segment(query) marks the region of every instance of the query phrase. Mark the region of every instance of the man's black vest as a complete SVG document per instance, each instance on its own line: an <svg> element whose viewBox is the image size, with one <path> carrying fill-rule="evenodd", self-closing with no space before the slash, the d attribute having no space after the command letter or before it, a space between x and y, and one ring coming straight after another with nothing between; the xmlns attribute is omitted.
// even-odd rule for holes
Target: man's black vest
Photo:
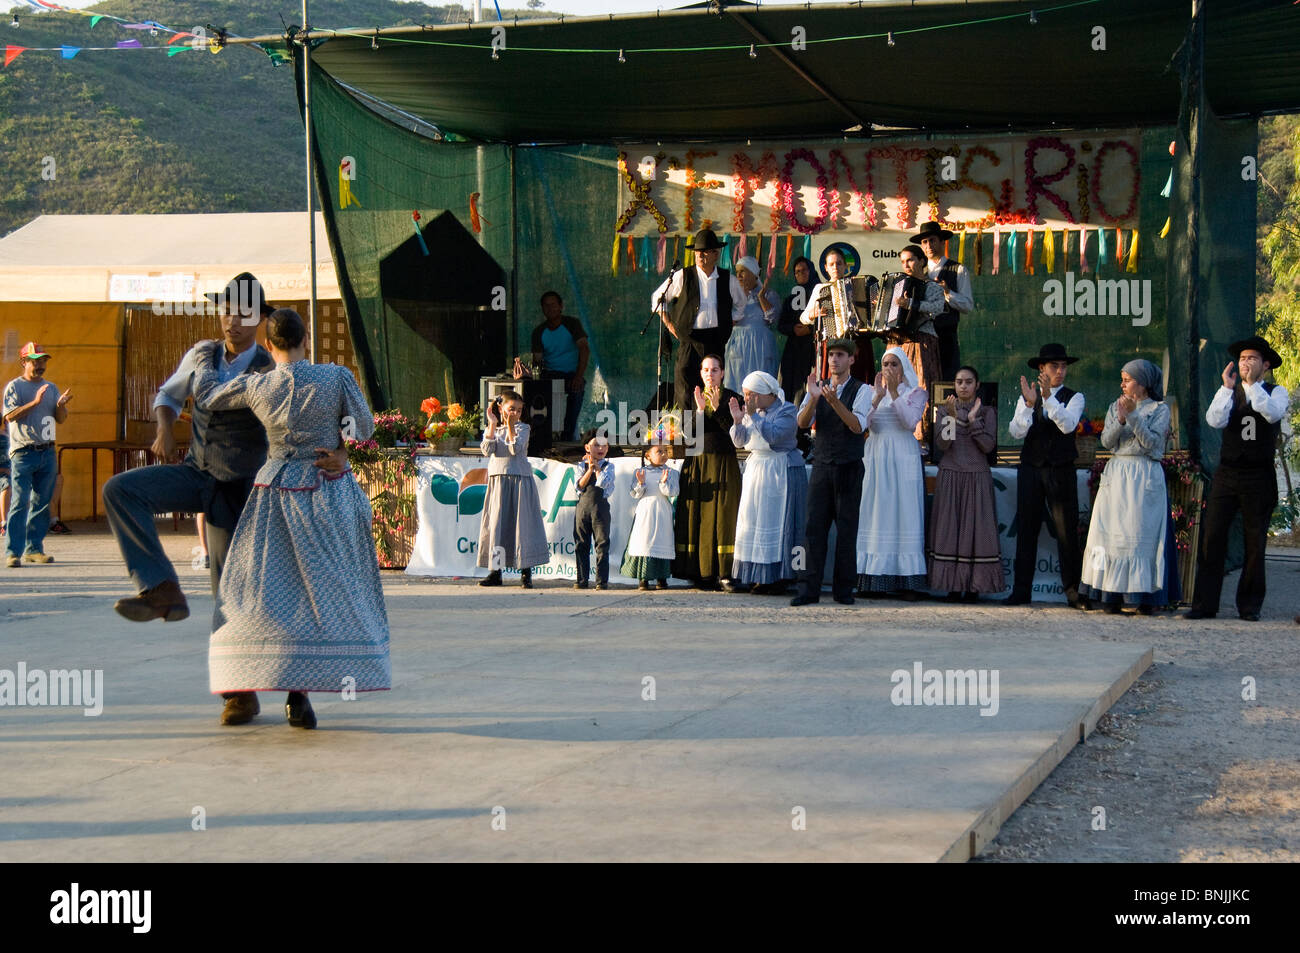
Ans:
<svg viewBox="0 0 1300 953"><path fill-rule="evenodd" d="M1074 433L1063 434L1054 422L1048 418L1042 408L1046 398L1046 394L1036 402L1033 413L1033 422L1024 439L1020 458L1022 463L1038 467L1051 466L1071 466L1078 455ZM1054 396L1062 405L1067 405L1076 392L1063 385Z"/></svg>
<svg viewBox="0 0 1300 953"><path fill-rule="evenodd" d="M188 457L200 469L219 480L233 480L253 477L265 462L268 450L268 443L264 427L251 410L239 409L211 411L202 409L195 405L192 414L192 437ZM275 361L262 346L256 345L256 353L245 373L260 372L273 366ZM218 341L214 347L222 348Z"/></svg>
<svg viewBox="0 0 1300 953"><path fill-rule="evenodd" d="M1252 409L1248 399L1238 408L1234 398L1234 406L1223 434L1220 461L1221 465L1244 469L1272 469L1274 465L1274 454L1281 428L1281 421L1270 423L1263 416ZM1244 421L1253 417L1253 439L1243 439ZM1270 394L1276 385L1268 382L1261 382L1262 387Z"/></svg>
<svg viewBox="0 0 1300 953"><path fill-rule="evenodd" d="M814 415L816 426L813 454L813 464L826 466L852 462L863 458L865 447L864 436L859 433L854 434L825 399L819 399L816 405ZM863 382L850 376L840 397L841 402L850 409Z"/></svg>
<svg viewBox="0 0 1300 953"><path fill-rule="evenodd" d="M670 320L677 331L679 344L685 345L694 329L695 320L700 310L700 297L698 269L693 265L683 271L682 291L670 306ZM718 327L724 338L729 337L732 325L732 303L730 291L730 272L717 267L715 284Z"/></svg>
<svg viewBox="0 0 1300 953"><path fill-rule="evenodd" d="M956 331L960 317L960 313L945 302L944 310L934 316L934 324L936 332ZM945 282L950 291L955 292L959 290L958 277L958 264L950 259L945 259L945 262L937 274L933 276L933 280Z"/></svg>

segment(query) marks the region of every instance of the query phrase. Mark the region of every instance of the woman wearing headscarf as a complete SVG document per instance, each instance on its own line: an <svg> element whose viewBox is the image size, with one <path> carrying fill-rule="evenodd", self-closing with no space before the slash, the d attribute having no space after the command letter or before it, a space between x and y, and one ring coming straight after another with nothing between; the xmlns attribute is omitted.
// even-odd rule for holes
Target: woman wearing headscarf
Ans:
<svg viewBox="0 0 1300 953"><path fill-rule="evenodd" d="M734 422L729 434L734 444L749 451L744 470L737 525L733 572L734 587L738 591L752 587L754 594L780 594L787 589L787 580L793 579L792 552L796 540L802 540L806 490L806 477L802 455L795 450L797 415L793 405L786 402L774 376L755 370L742 381L743 403L731 399L729 409ZM792 479L791 455L798 456L798 472L805 480Z"/></svg>
<svg viewBox="0 0 1300 953"><path fill-rule="evenodd" d="M688 580L697 588L708 591L718 591L724 578L730 587L738 510L742 481L736 451L728 432L733 422L729 407L732 399L741 400L741 395L722 386L723 374L721 357L711 353L703 358L699 371L703 387L694 387L696 439L700 441L701 452L687 456L682 468L674 525L676 553L672 575Z"/></svg>
<svg viewBox="0 0 1300 953"><path fill-rule="evenodd" d="M784 299L776 329L787 337L780 363L780 382L796 407L801 403L806 380L813 367L815 339L812 326L801 323L799 317L810 300L816 283L814 265L807 257L795 258L793 269L796 285Z"/></svg>
<svg viewBox="0 0 1300 953"><path fill-rule="evenodd" d="M756 370L773 375L777 372L776 344L770 326L777 318L780 300L774 291L769 290L765 281L760 288L760 270L757 260L751 256L744 256L736 264L736 273L743 295L732 303L732 330L725 349L725 376L723 386L733 391L739 391L746 376Z"/></svg>
<svg viewBox="0 0 1300 953"><path fill-rule="evenodd" d="M895 592L912 601L927 585L924 537L924 476L919 444L913 432L922 417L929 396L918 384L916 372L901 347L893 346L884 353L874 387L868 417L868 436L864 460L865 470L857 543L858 591L868 595Z"/></svg>
<svg viewBox="0 0 1300 953"><path fill-rule="evenodd" d="M1166 487L1161 463L1170 427L1170 411L1163 399L1161 371L1149 361L1138 359L1124 365L1121 375L1121 395L1108 409L1100 443L1114 454L1102 472L1098 493L1091 514L1079 594L1111 613L1119 613L1124 604L1135 606L1142 615L1177 600L1179 589L1173 567L1175 560Z"/></svg>
<svg viewBox="0 0 1300 953"><path fill-rule="evenodd" d="M1001 593L1005 588L991 470L987 455L996 447L997 424L995 407L984 407L977 393L980 378L974 368L963 365L955 375L955 393L938 409L934 426L937 445L942 452L929 525L929 588L948 592L949 601L977 601L979 593Z"/></svg>

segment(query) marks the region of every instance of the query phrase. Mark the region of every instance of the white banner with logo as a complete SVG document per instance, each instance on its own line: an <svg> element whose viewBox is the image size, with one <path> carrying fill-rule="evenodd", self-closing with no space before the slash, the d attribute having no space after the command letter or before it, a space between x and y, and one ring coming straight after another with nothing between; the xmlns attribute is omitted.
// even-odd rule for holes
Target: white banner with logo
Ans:
<svg viewBox="0 0 1300 953"><path fill-rule="evenodd" d="M478 542L487 482L486 460L463 457L417 457L419 468L417 507L419 523L414 549L406 571L411 575L449 577L483 577L489 570L477 566ZM577 497L575 490L576 467L549 459L529 458L537 481L543 521L551 548L551 562L534 570L536 581L554 578L573 580L576 575L573 534ZM611 517L610 581L632 583L618 572L631 528L636 501L629 495L640 457L612 458L616 475L614 494L610 501ZM1014 561L1017 472L1012 468L993 469L996 509L1004 568L1009 592ZM1064 602L1057 546L1045 528L1040 535L1033 594L1036 601ZM1078 471L1080 507L1086 511L1088 504L1087 471ZM927 467L927 477L935 476L937 468ZM517 570L505 570L507 576L517 576Z"/></svg>

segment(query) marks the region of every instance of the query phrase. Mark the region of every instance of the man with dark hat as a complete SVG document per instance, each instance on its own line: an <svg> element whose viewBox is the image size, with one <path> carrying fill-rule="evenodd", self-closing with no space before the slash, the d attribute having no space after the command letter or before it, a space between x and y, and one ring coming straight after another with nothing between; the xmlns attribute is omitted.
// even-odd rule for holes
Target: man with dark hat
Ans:
<svg viewBox="0 0 1300 953"><path fill-rule="evenodd" d="M1236 594L1236 607L1241 620L1258 621L1265 594L1265 553L1269 524L1278 499L1274 456L1282 421L1289 407L1289 394L1284 387L1263 380L1265 373L1280 366L1281 358L1265 339L1255 336L1232 344L1228 350L1233 358L1222 372L1223 386L1217 391L1206 413L1207 424L1223 432L1219 469L1215 472L1202 528L1199 560L1192 608L1184 617L1190 619L1214 618L1219 608L1229 530L1239 509L1242 515L1244 542L1244 562Z"/></svg>
<svg viewBox="0 0 1300 953"><path fill-rule="evenodd" d="M254 477L265 461L268 447L266 432L251 410L206 411L194 406L192 437L188 455L181 464L168 463L176 456L173 424L192 390L199 354L214 351L222 383L242 374L267 371L275 364L269 352L257 342L259 327L274 308L266 302L260 282L246 272L233 279L222 292L206 295L220 310L223 341L201 340L184 356L176 372L161 387L154 403L157 433L152 452L164 463L118 474L107 482L102 493L108 520L139 595L118 600L114 610L131 621L180 621L190 614L175 571L160 543L154 521L155 515L172 511L205 514L211 587L215 598L233 532L252 488ZM252 719L260 710L254 693L227 694L221 724L242 724ZM341 473L346 465L346 449L330 447L316 464L329 473ZM214 631L225 620L214 618Z"/></svg>
<svg viewBox="0 0 1300 953"><path fill-rule="evenodd" d="M711 229L701 229L686 246L694 252L695 264L678 271L656 289L652 297L652 309L659 313L664 326L677 342L675 365L675 405L679 408L691 408L693 391L701 382L699 371L704 356L711 353L724 354L732 326L732 304L744 300L744 293L735 275L716 266L725 245Z"/></svg>
<svg viewBox="0 0 1300 953"><path fill-rule="evenodd" d="M945 242L953 237L953 233L934 221L923 223L918 234L912 236L911 241L922 248L928 261L927 272L931 280L939 284L943 291L945 302L944 310L935 316L934 323L939 345L939 368L942 380L953 381L961 364L957 331L960 315L972 311L974 306L970 275L967 269L944 255Z"/></svg>
<svg viewBox="0 0 1300 953"><path fill-rule="evenodd" d="M1039 355L1026 363L1039 372L1035 385L1020 377L1021 394L1008 430L1013 438L1024 440L1018 470L1017 500L1018 522L1013 591L1005 603L1012 606L1031 602L1039 533L1045 516L1058 545L1062 583L1070 607L1083 608L1077 591L1083 566L1078 536L1079 509L1075 461L1077 454L1074 433L1085 409L1085 396L1065 386L1068 366L1079 359L1068 355L1064 345L1053 343L1041 346Z"/></svg>
<svg viewBox="0 0 1300 953"><path fill-rule="evenodd" d="M826 345L830 380L818 381L815 372L808 377L807 394L797 416L798 427L805 429L816 421L811 475L808 483L806 532L804 543L806 563L798 595L791 600L792 607L819 602L830 528L835 525L837 542L832 574L832 596L838 604L853 605L856 580L856 547L864 474L864 433L873 392L871 387L849 374L858 348L851 338L833 338Z"/></svg>
<svg viewBox="0 0 1300 953"><path fill-rule="evenodd" d="M43 551L57 478L57 464L55 450L55 428L67 419L71 389L61 394L59 389L45 378L45 370L50 357L36 342L28 342L19 349L23 374L7 384L3 394L4 421L8 428L9 460L11 466L12 500L7 522L6 566L17 569L23 562L45 564L55 560Z"/></svg>

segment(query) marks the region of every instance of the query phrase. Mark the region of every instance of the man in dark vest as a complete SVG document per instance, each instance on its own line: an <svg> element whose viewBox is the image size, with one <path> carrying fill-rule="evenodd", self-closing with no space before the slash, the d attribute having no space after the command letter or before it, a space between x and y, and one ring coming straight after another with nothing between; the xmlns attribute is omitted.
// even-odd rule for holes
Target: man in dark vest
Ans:
<svg viewBox="0 0 1300 953"><path fill-rule="evenodd" d="M1009 427L1011 437L1024 440L1020 458L1017 491L1018 522L1013 591L1005 604L1018 605L1030 602L1036 562L1039 533L1045 516L1058 545L1062 583L1071 608L1083 608L1077 589L1081 577L1082 559L1078 535L1079 510L1075 461L1077 455L1074 434L1085 408L1085 396L1065 386L1068 366L1079 359L1068 355L1063 345L1054 343L1041 346L1039 355L1026 363L1040 373L1034 386L1020 377L1021 394Z"/></svg>
<svg viewBox="0 0 1300 953"><path fill-rule="evenodd" d="M194 407L191 447L182 464L166 463L176 457L173 424L191 390L197 356L203 349L220 350L219 371L223 382L243 373L262 373L274 366L270 353L256 342L259 326L273 307L266 303L260 282L246 272L233 279L222 292L208 295L221 312L223 341L200 341L184 356L176 372L162 386L155 401L156 437L151 450L164 464L131 470L115 476L106 483L102 494L108 521L139 595L118 600L114 609L126 619L143 622L158 618L173 622L188 618L189 610L175 571L158 538L154 515L169 512L203 513L206 519L211 587L215 598L233 532L252 488L254 477L265 461L268 445L264 429L251 410L207 411ZM222 724L242 724L254 718L259 708L255 693L227 694ZM342 473L347 461L346 448L331 448L316 464L329 473ZM214 630L223 621L214 618Z"/></svg>
<svg viewBox="0 0 1300 953"><path fill-rule="evenodd" d="M971 279L967 269L944 255L945 242L953 237L953 233L943 228L938 222L931 221L923 224L918 234L913 236L911 241L921 246L928 260L927 275L943 289L945 301L944 310L935 316L934 324L938 339L940 380L953 381L961 364L957 330L961 314L971 312L974 307Z"/></svg>
<svg viewBox="0 0 1300 953"><path fill-rule="evenodd" d="M711 353L723 355L732 329L732 303L743 300L744 294L734 274L716 266L724 246L712 230L702 228L686 246L694 252L695 264L679 271L657 288L652 298L652 310L657 310L667 331L677 342L674 397L676 407L684 409L693 407L693 392L701 383L699 371L704 356Z"/></svg>
<svg viewBox="0 0 1300 953"><path fill-rule="evenodd" d="M811 473L808 486L805 548L806 568L800 584L800 593L790 601L792 606L801 606L819 602L826 557L829 531L833 522L837 536L832 576L832 596L838 604L853 605L856 580L856 547L864 472L864 435L873 389L849 373L857 349L852 339L836 338L826 342L830 379L818 382L815 372L808 377L807 394L797 416L801 430L816 422Z"/></svg>
<svg viewBox="0 0 1300 953"><path fill-rule="evenodd" d="M1222 373L1223 386L1216 393L1205 415L1210 426L1223 431L1219 470L1215 472L1202 528L1199 560L1193 604L1185 619L1215 618L1219 608L1228 536L1237 511L1241 510L1244 535L1244 562L1236 594L1236 607L1241 620L1258 621L1265 594L1265 553L1268 529L1278 497L1274 456L1282 422L1290 402L1286 388L1263 380L1264 373L1279 366L1281 358L1263 337L1255 336L1229 346L1232 359Z"/></svg>

